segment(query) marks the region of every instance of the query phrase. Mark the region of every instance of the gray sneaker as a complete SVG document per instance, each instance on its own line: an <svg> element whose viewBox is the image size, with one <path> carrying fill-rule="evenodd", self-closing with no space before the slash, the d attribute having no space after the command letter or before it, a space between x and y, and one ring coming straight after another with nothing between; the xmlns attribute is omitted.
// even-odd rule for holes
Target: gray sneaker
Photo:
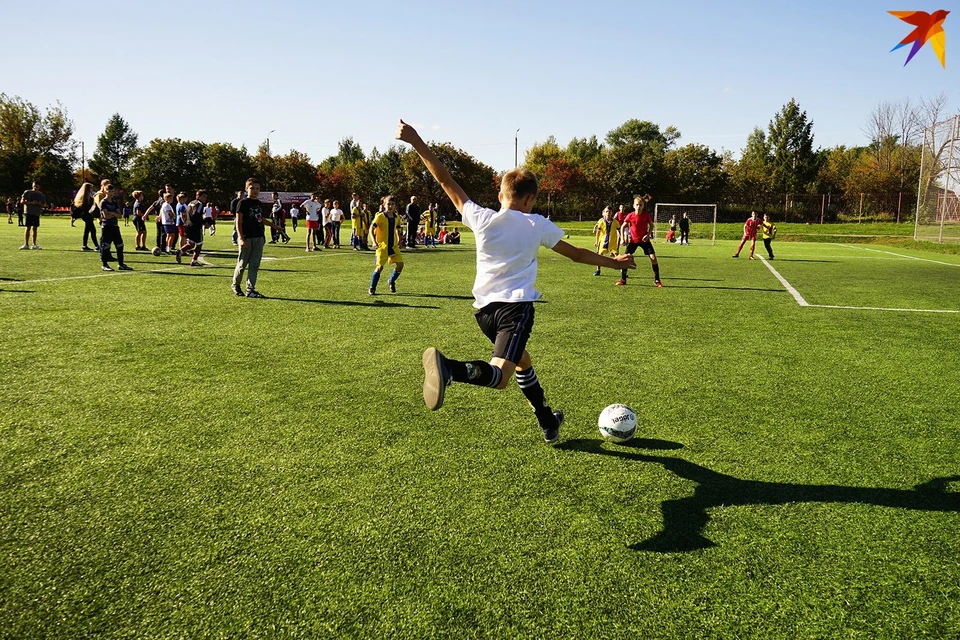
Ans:
<svg viewBox="0 0 960 640"><path fill-rule="evenodd" d="M422 362L424 370L423 397L428 409L432 411L440 408L443 404L445 391L445 387L450 383L451 377L445 363L446 359L437 349L430 347L423 352Z"/></svg>

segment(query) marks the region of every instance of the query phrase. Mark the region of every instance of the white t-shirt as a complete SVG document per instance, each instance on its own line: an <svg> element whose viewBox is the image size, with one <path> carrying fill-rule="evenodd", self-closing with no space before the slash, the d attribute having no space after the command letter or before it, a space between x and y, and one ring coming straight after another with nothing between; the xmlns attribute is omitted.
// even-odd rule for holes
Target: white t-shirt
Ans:
<svg viewBox="0 0 960 640"><path fill-rule="evenodd" d="M299 209L298 207L294 205L295 206L291 206L290 213L292 218L298 218L299 216Z"/></svg>
<svg viewBox="0 0 960 640"><path fill-rule="evenodd" d="M331 210L325 207L321 208L322 222L325 225L331 221L330 216Z"/></svg>
<svg viewBox="0 0 960 640"><path fill-rule="evenodd" d="M306 212L306 219L309 221L319 221L319 211L321 207L321 203L311 200L307 200L302 205L302 206Z"/></svg>
<svg viewBox="0 0 960 640"><path fill-rule="evenodd" d="M462 210L464 224L475 232L477 247L477 273L473 289L475 300L474 307L480 309L493 302L521 302L538 300L541 295L534 287L537 273L537 254L540 247L553 248L564 236L564 232L551 221L537 214L525 214L515 210L505 209L498 211L481 207L472 201L467 201Z"/></svg>
<svg viewBox="0 0 960 640"><path fill-rule="evenodd" d="M342 210L338 208L330 210L330 222L338 222L344 220L344 214Z"/></svg>
<svg viewBox="0 0 960 640"><path fill-rule="evenodd" d="M206 218L212 218L213 216L213 210L212 206L209 205L204 208L203 213L203 217Z"/></svg>
<svg viewBox="0 0 960 640"><path fill-rule="evenodd" d="M169 203L165 202L162 206L160 214L161 218L161 223L165 225L174 225L176 222L176 215L173 206Z"/></svg>

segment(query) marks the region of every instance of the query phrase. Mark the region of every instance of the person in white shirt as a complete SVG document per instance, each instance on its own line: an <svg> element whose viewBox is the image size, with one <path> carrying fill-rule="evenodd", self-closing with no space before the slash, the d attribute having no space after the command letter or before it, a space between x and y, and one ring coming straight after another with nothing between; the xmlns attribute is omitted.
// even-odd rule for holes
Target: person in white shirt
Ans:
<svg viewBox="0 0 960 640"><path fill-rule="evenodd" d="M214 234L213 227L213 208L212 203L208 202L204 208L202 217L204 230L207 230L211 236Z"/></svg>
<svg viewBox="0 0 960 640"><path fill-rule="evenodd" d="M295 233L297 231L299 214L300 212L298 205L295 203L291 203L290 213L292 222L292 228Z"/></svg>
<svg viewBox="0 0 960 640"><path fill-rule="evenodd" d="M329 249L332 238L332 225L330 216L331 212L331 199L325 199L321 211L322 222L324 233L324 247Z"/></svg>
<svg viewBox="0 0 960 640"><path fill-rule="evenodd" d="M160 219L165 237L166 246L163 250L167 253L173 254L175 250L174 246L179 234L176 222L176 213L174 207L177 198L174 194L169 192L164 194L164 203L161 208L160 213Z"/></svg>
<svg viewBox="0 0 960 640"><path fill-rule="evenodd" d="M307 226L306 251L321 251L319 247L321 234L320 214L321 204L318 199L318 194L312 193L310 199L301 204L305 213Z"/></svg>
<svg viewBox="0 0 960 640"><path fill-rule="evenodd" d="M477 321L482 331L494 344L493 356L489 363L480 360L463 362L444 357L437 348L429 347L423 354L424 379L423 394L425 403L431 411L443 405L446 386L454 382L505 389L515 371L520 389L533 408L546 443L555 443L559 438L559 429L563 422L563 412L552 410L545 400L543 390L534 372L530 355L525 349L534 319L534 303L541 295L535 288L538 249L546 247L576 262L615 269L636 268L633 256L626 254L615 259L563 242L564 231L541 215L531 213L538 189L536 177L529 170L516 168L502 177L499 195L501 211L484 208L471 201L415 130L401 120L398 126L396 137L412 146L462 216L464 224L474 231L477 250L477 273L473 289Z"/></svg>
<svg viewBox="0 0 960 640"><path fill-rule="evenodd" d="M336 250L340 248L340 231L343 220L345 216L343 211L339 207L339 201L333 201L333 207L330 212L331 231L332 235L333 246Z"/></svg>

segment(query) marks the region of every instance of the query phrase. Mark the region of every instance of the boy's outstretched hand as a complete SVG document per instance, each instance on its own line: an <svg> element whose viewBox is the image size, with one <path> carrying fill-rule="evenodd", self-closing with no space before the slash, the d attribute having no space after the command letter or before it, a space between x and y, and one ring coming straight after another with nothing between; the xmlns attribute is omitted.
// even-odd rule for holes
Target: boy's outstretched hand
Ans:
<svg viewBox="0 0 960 640"><path fill-rule="evenodd" d="M635 269L636 266L633 254L620 254L613 259L617 262L622 266L619 268Z"/></svg>
<svg viewBox="0 0 960 640"><path fill-rule="evenodd" d="M413 145L417 141L421 140L417 131L410 125L406 123L401 119L398 124L395 138Z"/></svg>

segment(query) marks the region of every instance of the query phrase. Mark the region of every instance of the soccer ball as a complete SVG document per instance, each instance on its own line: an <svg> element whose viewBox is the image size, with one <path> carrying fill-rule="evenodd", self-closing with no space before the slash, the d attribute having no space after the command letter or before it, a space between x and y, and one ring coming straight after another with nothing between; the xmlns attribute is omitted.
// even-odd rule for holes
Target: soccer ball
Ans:
<svg viewBox="0 0 960 640"><path fill-rule="evenodd" d="M152 250L152 255L159 257L162 253L160 248L155 246Z"/></svg>
<svg viewBox="0 0 960 640"><path fill-rule="evenodd" d="M616 443L625 443L634 436L637 426L637 416L631 408L622 404L615 404L605 407L599 417L598 424L601 435L605 440Z"/></svg>

